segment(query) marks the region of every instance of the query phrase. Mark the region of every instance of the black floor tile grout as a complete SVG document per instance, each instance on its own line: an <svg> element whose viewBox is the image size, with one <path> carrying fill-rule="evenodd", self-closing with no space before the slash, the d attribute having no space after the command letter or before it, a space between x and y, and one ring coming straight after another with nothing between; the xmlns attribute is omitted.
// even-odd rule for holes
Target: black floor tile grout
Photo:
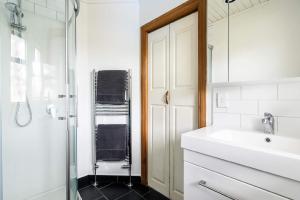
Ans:
<svg viewBox="0 0 300 200"><path fill-rule="evenodd" d="M152 191L147 191L147 192L143 194L143 198L149 193Z"/></svg>
<svg viewBox="0 0 300 200"><path fill-rule="evenodd" d="M92 186L93 185L89 185L87 186L86 186L82 188L81 188L77 191L81 192L80 191Z"/></svg>
<svg viewBox="0 0 300 200"><path fill-rule="evenodd" d="M146 195L150 194L153 192L158 193L155 195L159 194L158 199L165 199L163 195L158 192L147 186L144 186L139 183L138 183L136 188L134 190L134 187L129 187L126 183L122 182L116 182L115 181L108 183L101 187L96 187L92 185L90 185L80 189L79 192L83 192L85 188L86 189L90 187L92 187L98 192L100 196L96 199L92 199L94 200L98 200L102 199L109 200L117 200L122 198L126 196L127 195L137 195L142 200L147 200ZM112 199L105 195L103 189L110 187L112 184L122 185L122 187L126 186L128 189L128 190L126 189L125 193L121 193L120 196L115 197ZM84 198L86 199L81 199L84 200L92 200L88 198ZM162 197L160 198L159 196L161 195ZM111 190L113 188L112 186ZM116 191L118 191L117 188ZM142 190L141 188L142 186Z"/></svg>
<svg viewBox="0 0 300 200"><path fill-rule="evenodd" d="M133 189L131 190L134 192L144 200L144 196L140 194ZM147 192L144 194L145 195Z"/></svg>
<svg viewBox="0 0 300 200"><path fill-rule="evenodd" d="M130 191L114 199L115 200L117 200L127 195L133 191L131 189Z"/></svg>
<svg viewBox="0 0 300 200"><path fill-rule="evenodd" d="M110 186L111 185L115 183L113 182L109 183L108 184L101 187L98 187L96 186L97 189L101 191L101 189L103 189Z"/></svg>
<svg viewBox="0 0 300 200"><path fill-rule="evenodd" d="M104 196L102 196L98 198L95 200L100 200L104 198L106 199L104 200L109 200Z"/></svg>
<svg viewBox="0 0 300 200"><path fill-rule="evenodd" d="M136 194L143 200L145 200L143 196L135 191L134 189L130 188L130 191L127 193L126 193L115 199L113 200L117 200L120 199L125 196L131 193L135 193Z"/></svg>
<svg viewBox="0 0 300 200"><path fill-rule="evenodd" d="M107 200L109 200L109 198L107 198L103 193L103 197ZM100 199L100 198L99 197L99 199Z"/></svg>
<svg viewBox="0 0 300 200"><path fill-rule="evenodd" d="M105 194L100 190L106 187L108 187L114 183L108 183L108 184L100 188L99 188L95 186L93 187L95 187L97 191L101 192L102 196L103 197L107 200L109 200L109 198L105 196ZM100 199L100 198L99 197L99 199Z"/></svg>

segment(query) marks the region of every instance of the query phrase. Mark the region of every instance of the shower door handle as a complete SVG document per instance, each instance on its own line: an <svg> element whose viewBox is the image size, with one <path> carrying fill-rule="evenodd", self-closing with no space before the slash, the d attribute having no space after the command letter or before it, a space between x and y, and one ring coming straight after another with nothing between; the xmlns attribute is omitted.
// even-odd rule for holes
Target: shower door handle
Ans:
<svg viewBox="0 0 300 200"><path fill-rule="evenodd" d="M60 99L68 97L67 96L63 94L59 94L58 97ZM71 94L70 93L69 98L75 98L76 96L77 95Z"/></svg>
<svg viewBox="0 0 300 200"><path fill-rule="evenodd" d="M66 117L58 117L58 120L66 120Z"/></svg>
<svg viewBox="0 0 300 200"><path fill-rule="evenodd" d="M67 96L63 94L59 94L58 97L60 99L65 98Z"/></svg>

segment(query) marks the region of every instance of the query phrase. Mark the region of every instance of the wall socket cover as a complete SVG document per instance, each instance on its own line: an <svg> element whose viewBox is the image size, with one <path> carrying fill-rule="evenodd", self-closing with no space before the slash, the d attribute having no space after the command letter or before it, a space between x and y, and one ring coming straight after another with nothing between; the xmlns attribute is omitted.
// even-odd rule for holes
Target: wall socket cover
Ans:
<svg viewBox="0 0 300 200"><path fill-rule="evenodd" d="M217 92L216 95L216 107L219 108L227 108L228 106L227 95L228 94L224 93Z"/></svg>

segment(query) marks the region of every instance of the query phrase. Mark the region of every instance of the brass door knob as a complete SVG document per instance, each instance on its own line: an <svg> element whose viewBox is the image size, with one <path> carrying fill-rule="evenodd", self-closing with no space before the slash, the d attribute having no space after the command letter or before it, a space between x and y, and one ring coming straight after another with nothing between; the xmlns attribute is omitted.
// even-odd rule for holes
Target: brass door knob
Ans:
<svg viewBox="0 0 300 200"><path fill-rule="evenodd" d="M165 96L164 94L165 98L165 102L168 106L169 102L169 91L166 91Z"/></svg>

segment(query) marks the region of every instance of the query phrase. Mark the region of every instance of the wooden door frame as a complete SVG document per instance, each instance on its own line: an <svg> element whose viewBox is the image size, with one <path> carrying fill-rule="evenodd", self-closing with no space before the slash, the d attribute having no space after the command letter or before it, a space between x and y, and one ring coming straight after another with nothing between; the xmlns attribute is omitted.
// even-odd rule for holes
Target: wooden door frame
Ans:
<svg viewBox="0 0 300 200"><path fill-rule="evenodd" d="M188 0L188 1L175 8L159 17L146 24L141 27L141 178L142 184L147 185L148 183L148 113L148 34L156 30L182 18L193 13L198 11L198 117L198 124L199 128L206 126L206 96L207 52L207 0Z"/></svg>

